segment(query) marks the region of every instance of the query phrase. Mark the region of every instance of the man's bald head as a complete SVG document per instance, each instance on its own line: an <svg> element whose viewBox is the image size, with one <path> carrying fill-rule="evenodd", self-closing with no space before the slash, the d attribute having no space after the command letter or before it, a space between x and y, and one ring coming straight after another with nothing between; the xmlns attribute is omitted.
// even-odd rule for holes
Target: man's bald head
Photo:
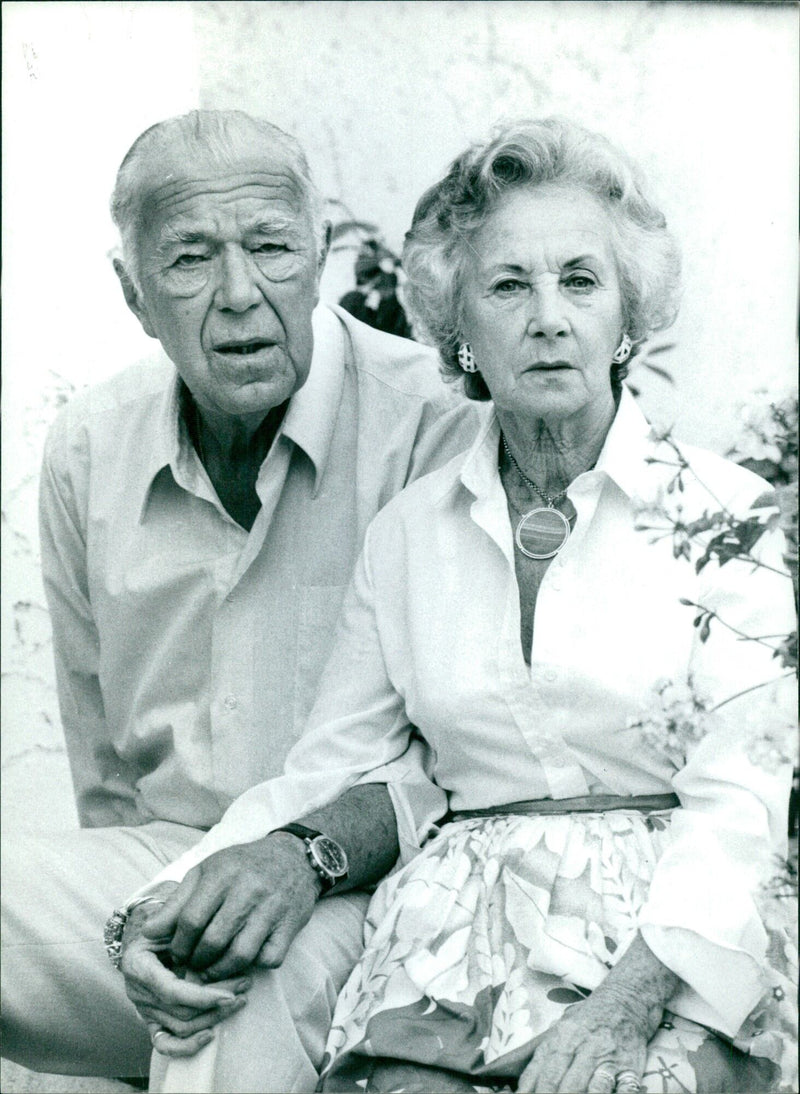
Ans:
<svg viewBox="0 0 800 1094"><path fill-rule="evenodd" d="M325 227L320 196L313 182L305 155L295 139L267 121L236 110L198 110L154 124L143 132L131 146L119 169L111 202L111 214L121 236L125 266L134 282L138 282L140 270L137 238L148 193L168 182L178 163L182 173L202 175L208 167L231 166L244 160L262 162L266 169L277 163L292 174L307 204L321 252L325 243Z"/></svg>

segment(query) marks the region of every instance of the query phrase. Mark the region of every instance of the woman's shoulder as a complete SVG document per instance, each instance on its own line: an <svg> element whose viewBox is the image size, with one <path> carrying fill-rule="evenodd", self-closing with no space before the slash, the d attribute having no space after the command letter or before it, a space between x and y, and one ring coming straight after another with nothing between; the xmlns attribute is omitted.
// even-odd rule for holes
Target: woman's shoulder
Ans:
<svg viewBox="0 0 800 1094"><path fill-rule="evenodd" d="M450 508L448 504L461 489L461 471L469 452L460 452L440 467L422 476L407 486L384 506L372 521L370 532L372 538L396 537L400 530L409 531L431 528L444 519Z"/></svg>
<svg viewBox="0 0 800 1094"><path fill-rule="evenodd" d="M710 493L727 508L735 512L747 511L759 500L767 495L774 495L774 490L769 482L745 467L702 447L681 443L680 451L699 487Z"/></svg>

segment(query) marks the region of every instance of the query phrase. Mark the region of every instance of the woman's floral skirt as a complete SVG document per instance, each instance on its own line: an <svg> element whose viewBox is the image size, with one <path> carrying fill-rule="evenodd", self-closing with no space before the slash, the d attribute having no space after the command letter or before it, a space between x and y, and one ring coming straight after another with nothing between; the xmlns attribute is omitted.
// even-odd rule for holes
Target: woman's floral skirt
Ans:
<svg viewBox="0 0 800 1094"><path fill-rule="evenodd" d="M498 816L450 823L408 866L385 881L375 893L366 919L366 951L340 996L328 1042L322 1084L325 1091L513 1091L538 1039L571 1005L590 994L632 940L654 867L669 839L669 814L610 813L557 816ZM795 934L789 899L764 898L762 911L770 939L768 990L734 1042L668 1012L649 1046L643 1088L649 1092L796 1091Z"/></svg>

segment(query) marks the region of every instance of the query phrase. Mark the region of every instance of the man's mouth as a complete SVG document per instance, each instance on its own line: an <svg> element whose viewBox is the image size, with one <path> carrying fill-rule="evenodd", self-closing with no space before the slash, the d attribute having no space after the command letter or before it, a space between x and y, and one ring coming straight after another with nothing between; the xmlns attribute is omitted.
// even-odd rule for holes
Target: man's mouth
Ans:
<svg viewBox="0 0 800 1094"><path fill-rule="evenodd" d="M215 352L228 355L245 356L249 356L259 352L261 350L270 347L273 343L260 339L253 339L251 340L233 340L220 343L214 346Z"/></svg>

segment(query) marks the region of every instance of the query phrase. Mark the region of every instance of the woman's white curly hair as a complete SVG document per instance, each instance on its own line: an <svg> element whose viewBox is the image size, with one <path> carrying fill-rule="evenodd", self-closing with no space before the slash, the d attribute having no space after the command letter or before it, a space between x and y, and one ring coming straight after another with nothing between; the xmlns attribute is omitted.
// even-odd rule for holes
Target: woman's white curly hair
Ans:
<svg viewBox="0 0 800 1094"><path fill-rule="evenodd" d="M406 299L422 334L440 350L445 378L463 378L466 395L479 400L491 397L480 373L464 374L456 359L461 338L461 293L471 237L486 220L506 191L557 181L580 187L600 200L609 215L621 288L624 324L633 346L632 357L651 334L672 324L679 308L680 256L676 242L668 230L665 217L648 195L639 171L626 155L600 135L561 117L501 123L486 142L473 145L454 160L446 176L425 192L417 205L403 252L403 268L407 278ZM611 365L611 381L616 390L627 372L627 366Z"/></svg>

